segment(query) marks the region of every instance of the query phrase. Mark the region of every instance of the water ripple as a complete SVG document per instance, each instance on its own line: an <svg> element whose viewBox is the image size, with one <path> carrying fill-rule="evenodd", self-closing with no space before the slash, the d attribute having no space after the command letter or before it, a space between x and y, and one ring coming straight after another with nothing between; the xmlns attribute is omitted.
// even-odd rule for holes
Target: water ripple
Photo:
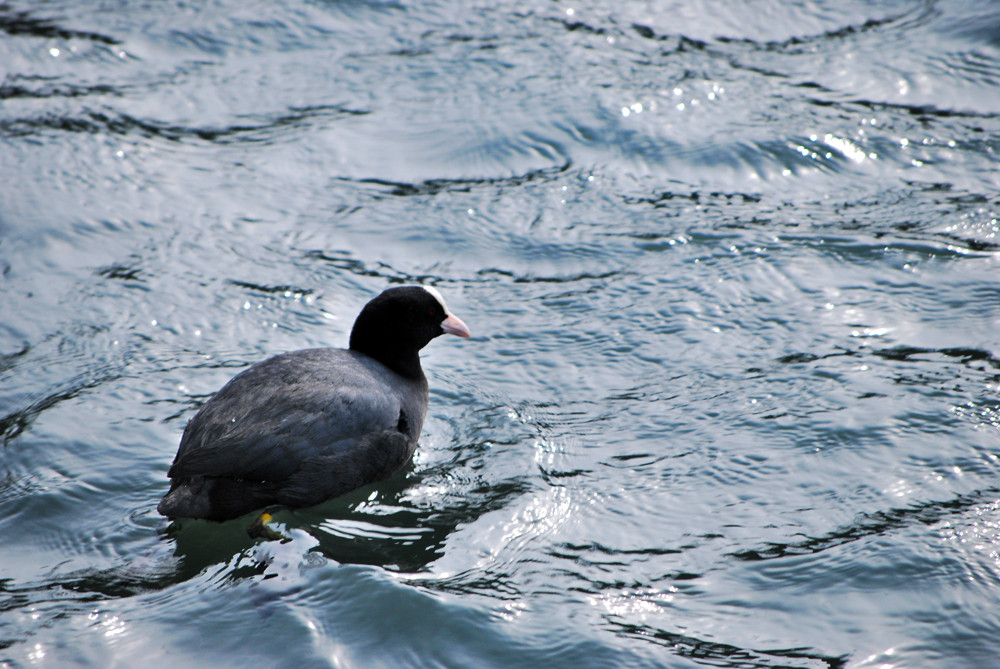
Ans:
<svg viewBox="0 0 1000 669"><path fill-rule="evenodd" d="M0 228L0 531L15 540L1 546L2 665L240 664L698 667L991 666L1000 634L995 602L1000 417L998 138L997 11L991 0L824 4L763 0L749 10L724 2L554 4L545 0L465 6L444 0L396 2L44 4L12 0L0 5L4 60ZM380 289L405 281L437 285L476 335L467 343L426 347L431 406L412 465L392 479L311 509L277 513L286 543L251 541L244 523L170 522L154 513L184 421L237 370L278 351L344 343L359 307Z"/></svg>
<svg viewBox="0 0 1000 669"><path fill-rule="evenodd" d="M172 142L208 142L216 144L274 142L285 132L301 132L304 127L311 127L315 119L323 121L349 116L365 115L366 111L333 106L290 109L288 114L262 119L257 123L236 125L225 127L186 127L153 120L146 120L111 111L87 111L83 117L58 117L48 116L26 119L9 119L0 121L0 134L12 137L39 135L48 130L76 133L101 134L128 136L135 135L147 138L157 138Z"/></svg>
<svg viewBox="0 0 1000 669"><path fill-rule="evenodd" d="M101 33L74 29L65 27L53 19L36 17L33 12L15 9L6 4L0 5L0 30L12 36L28 36L42 38L56 38L66 40L77 39L111 45L120 44L117 40Z"/></svg>
<svg viewBox="0 0 1000 669"><path fill-rule="evenodd" d="M768 544L759 548L741 550L730 554L734 558L746 561L758 561L784 558L788 556L815 554L853 542L879 536L917 524L928 526L936 525L950 517L965 515L969 509L996 498L1000 491L991 488L943 501L937 500L924 502L911 506L891 509L863 515L850 525L835 530L824 536L812 537L798 542L786 544Z"/></svg>

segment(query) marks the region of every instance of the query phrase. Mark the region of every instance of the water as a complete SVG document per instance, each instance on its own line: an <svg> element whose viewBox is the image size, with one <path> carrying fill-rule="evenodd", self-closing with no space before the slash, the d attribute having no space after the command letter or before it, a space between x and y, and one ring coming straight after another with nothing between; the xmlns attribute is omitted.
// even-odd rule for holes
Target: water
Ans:
<svg viewBox="0 0 1000 669"><path fill-rule="evenodd" d="M988 667L1000 653L1000 10L994 1L759 3L376 2L37 3L0 3L0 667L160 666ZM315 508L277 514L288 543L252 543L240 522L171 525L154 512L183 426L205 399L244 366L283 350L345 343L353 317L369 297L397 282L432 282L473 330L473 340L437 340L424 352L432 403L414 464L394 479Z"/></svg>

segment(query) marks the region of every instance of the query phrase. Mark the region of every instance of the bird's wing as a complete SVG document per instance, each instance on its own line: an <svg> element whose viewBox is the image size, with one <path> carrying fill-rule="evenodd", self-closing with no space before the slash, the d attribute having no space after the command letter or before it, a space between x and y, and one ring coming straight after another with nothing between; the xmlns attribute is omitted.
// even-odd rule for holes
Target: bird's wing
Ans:
<svg viewBox="0 0 1000 669"><path fill-rule="evenodd" d="M169 476L173 478L198 475L262 481L281 481L292 475L302 464L313 458L336 454L353 447L369 435L396 428L400 419L400 401L393 392L377 392L376 381L363 375L320 379L300 369L295 377L275 375L254 367L236 377L203 407L187 426Z"/></svg>

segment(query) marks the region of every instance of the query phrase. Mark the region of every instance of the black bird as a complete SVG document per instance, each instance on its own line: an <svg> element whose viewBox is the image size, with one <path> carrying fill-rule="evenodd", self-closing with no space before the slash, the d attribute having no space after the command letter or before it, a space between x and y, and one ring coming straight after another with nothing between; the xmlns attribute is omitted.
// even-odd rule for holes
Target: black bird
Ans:
<svg viewBox="0 0 1000 669"><path fill-rule="evenodd" d="M364 307L354 323L348 349L318 348L285 353L256 364L234 377L202 407L186 427L174 461L168 472L172 486L157 508L162 516L227 520L270 505L301 507L314 505L394 474L411 458L421 431L428 402L428 385L419 360L419 350L442 333L470 337L469 328L448 310L441 295L432 287L409 286L386 289Z"/></svg>

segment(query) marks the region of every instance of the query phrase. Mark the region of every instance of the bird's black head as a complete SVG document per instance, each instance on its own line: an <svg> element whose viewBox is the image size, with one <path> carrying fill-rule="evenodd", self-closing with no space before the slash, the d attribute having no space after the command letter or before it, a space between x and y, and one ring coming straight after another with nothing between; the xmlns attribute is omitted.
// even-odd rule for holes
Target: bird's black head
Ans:
<svg viewBox="0 0 1000 669"><path fill-rule="evenodd" d="M355 322L350 339L350 349L363 353L377 360L399 374L420 379L423 375L419 360L419 351L434 338L442 334L452 334L464 337L470 336L467 326L459 319L450 313L440 295L434 288L419 286L407 286L387 289L365 305Z"/></svg>

